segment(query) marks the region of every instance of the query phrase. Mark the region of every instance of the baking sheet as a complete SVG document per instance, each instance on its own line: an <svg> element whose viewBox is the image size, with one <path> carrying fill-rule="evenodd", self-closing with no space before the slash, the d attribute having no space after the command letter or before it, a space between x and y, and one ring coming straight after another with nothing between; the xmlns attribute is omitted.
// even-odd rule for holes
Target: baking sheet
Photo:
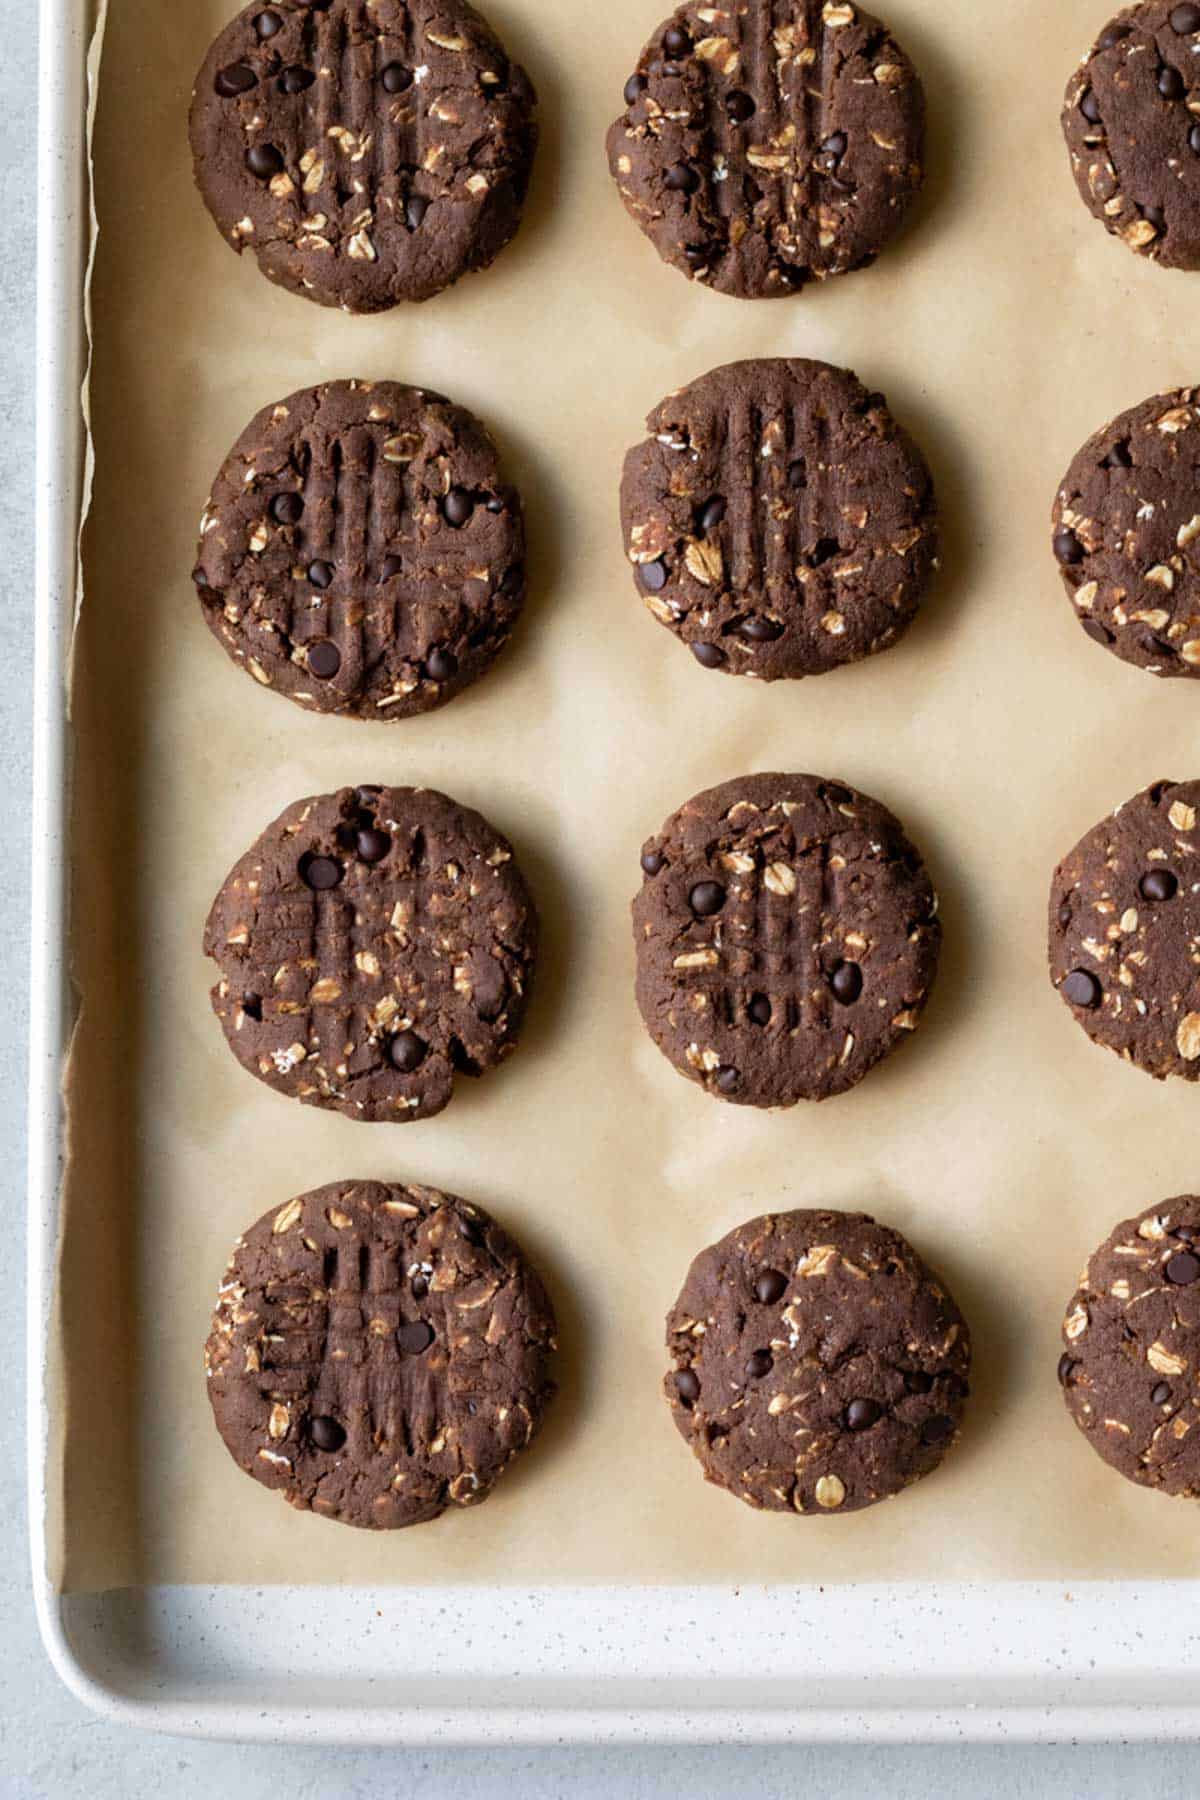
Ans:
<svg viewBox="0 0 1200 1800"><path fill-rule="evenodd" d="M225 248L192 188L184 120L192 74L229 8L213 0L167 15L147 0L114 0L108 25L95 156L101 235L94 297L96 482L75 661L75 976L84 1000L70 1080L72 1153L61 1286L66 1439L58 1576L71 1589L143 1582L674 1582L1188 1575L1187 1513L1107 1472L1067 1422L1053 1380L1059 1318L1085 1254L1118 1217L1195 1184L1194 1091L1158 1085L1087 1044L1047 984L1044 901L1053 862L1100 814L1155 777L1196 775L1196 696L1188 683L1157 683L1089 646L1072 620L1046 546L1050 497L1071 453L1102 419L1151 392L1197 378L1200 337L1187 278L1138 262L1087 218L1074 193L1056 121L1065 76L1103 20L1089 4L979 9L889 0L887 17L923 72L931 110L931 173L916 221L874 268L787 301L753 306L706 293L665 268L625 216L604 168L603 133L663 0L618 0L588 13L505 0L487 10L541 90L544 138L524 229L493 269L421 308L353 321L280 293ZM200 1355L215 1287L238 1229L295 1191L341 1176L421 1179L481 1200L513 1228L543 1268L562 1317L562 1396L543 1438L483 1507L404 1534L360 1534L293 1512L234 1468L210 1423ZM477 410L495 432L527 499L535 581L525 623L498 669L441 713L387 728L310 717L245 680L204 630L188 579L197 518L213 470L254 408L310 381L351 374L428 383ZM545 918L545 950L524 1045L508 1065L417 1127L368 1127L295 1105L245 1076L210 1016L200 934L210 896L244 845L293 797L363 780L431 783L478 807L513 838ZM694 790L740 772L773 767L840 775L890 803L925 852L941 894L947 944L934 998L916 1038L848 1097L771 1116L718 1105L676 1075L646 1038L634 1008L628 911L641 839ZM882 389L930 458L945 519L945 574L906 642L864 666L768 689L703 673L635 599L615 517L621 455L663 393L731 356L826 356ZM976 1381L964 1442L939 1474L887 1506L822 1522L755 1514L703 1483L659 1396L663 1318L695 1250L756 1211L813 1204L865 1206L906 1232L949 1281L976 1335Z"/></svg>

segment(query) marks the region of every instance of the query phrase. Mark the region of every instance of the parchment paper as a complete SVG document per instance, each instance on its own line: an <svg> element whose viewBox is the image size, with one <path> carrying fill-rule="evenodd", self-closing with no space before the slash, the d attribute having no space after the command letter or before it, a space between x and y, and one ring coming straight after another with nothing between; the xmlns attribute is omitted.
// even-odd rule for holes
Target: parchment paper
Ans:
<svg viewBox="0 0 1200 1800"><path fill-rule="evenodd" d="M114 0L105 55L97 142L96 485L75 676L78 747L75 971L85 1002L71 1086L74 1149L62 1283L68 1420L63 1576L75 1588L131 1581L730 1581L1182 1575L1200 1566L1187 1509L1124 1484L1092 1455L1066 1418L1054 1381L1059 1319L1085 1256L1119 1218L1200 1181L1196 1090L1153 1082L1087 1043L1049 987L1042 922L1052 864L1098 816L1152 779L1200 774L1200 692L1128 669L1082 638L1047 550L1047 515L1056 482L1083 437L1120 407L1200 375L1200 281L1140 263L1087 217L1073 191L1057 119L1066 74L1103 21L1100 5L886 0L888 17L924 74L932 116L931 173L917 220L874 269L775 304L727 301L666 270L624 214L604 168L603 131L666 0L612 0L602 8L491 0L490 16L541 89L544 136L525 227L493 269L423 307L356 322L277 291L223 245L192 187L184 121L191 78L228 6ZM317 1182L350 1175L419 1178L481 1200L513 1228L544 1269L561 1313L563 1393L544 1437L482 1508L392 1536L357 1533L292 1511L235 1469L210 1422L200 1357L212 1298L234 1236L264 1209ZM213 471L252 410L304 383L348 374L425 382L472 406L495 431L526 496L536 577L526 620L501 667L443 712L387 728L309 717L235 672L203 627L188 579L197 519ZM545 950L527 1037L513 1061L422 1125L365 1127L278 1098L237 1067L209 1010L200 936L207 904L236 856L293 797L363 780L431 783L480 808L514 839L545 917ZM943 898L946 950L933 1002L916 1038L847 1097L770 1116L717 1104L678 1077L647 1039L633 1005L629 908L641 839L694 790L740 772L774 767L845 776L895 808L927 855ZM884 392L932 461L945 522L945 574L904 645L851 670L769 689L704 673L641 609L623 560L615 503L621 456L662 394L719 362L762 352L816 355L850 366ZM823 1521L757 1515L703 1483L660 1398L663 1318L695 1250L757 1211L817 1203L870 1209L907 1233L948 1280L974 1326L977 1374L964 1443L937 1475L886 1506Z"/></svg>

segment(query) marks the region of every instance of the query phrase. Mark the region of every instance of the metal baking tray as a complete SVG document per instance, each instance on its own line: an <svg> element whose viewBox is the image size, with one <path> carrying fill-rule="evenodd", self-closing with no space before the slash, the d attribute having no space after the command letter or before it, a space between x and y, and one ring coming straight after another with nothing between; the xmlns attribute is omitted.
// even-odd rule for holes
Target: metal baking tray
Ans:
<svg viewBox="0 0 1200 1800"><path fill-rule="evenodd" d="M36 620L32 1008L29 1116L29 1488L34 1592L45 1647L61 1677L82 1701L106 1718L173 1732L246 1739L417 1745L583 1742L1143 1739L1200 1736L1200 1706L1187 1670L1195 1663L1194 1582L1157 1583L1148 1609L1145 1583L913 1582L862 1585L341 1588L201 1586L125 1588L90 1594L61 1594L47 1572L60 1471L54 1451L57 1397L52 1362L56 1277L65 1222L59 1199L66 1150L60 1082L74 1017L69 981L66 846L72 750L67 667L78 580L78 534L85 493L86 274L90 236L85 63L94 20L83 0L42 0L39 147L37 574Z"/></svg>

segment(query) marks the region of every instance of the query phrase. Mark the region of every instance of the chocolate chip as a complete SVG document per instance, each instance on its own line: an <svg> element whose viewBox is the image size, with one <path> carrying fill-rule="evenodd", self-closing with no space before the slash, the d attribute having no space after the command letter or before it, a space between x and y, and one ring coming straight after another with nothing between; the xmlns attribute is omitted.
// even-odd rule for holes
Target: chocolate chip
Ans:
<svg viewBox="0 0 1200 1800"><path fill-rule="evenodd" d="M1084 618L1082 622L1082 629L1093 641L1106 646L1112 643L1114 634L1098 620L1091 618Z"/></svg>
<svg viewBox="0 0 1200 1800"><path fill-rule="evenodd" d="M1076 564L1083 559L1084 551L1082 543L1073 531L1067 528L1062 528L1055 533L1053 540L1053 552L1060 563L1066 565Z"/></svg>
<svg viewBox="0 0 1200 1800"><path fill-rule="evenodd" d="M715 1077L715 1085L721 1093L730 1093L736 1090L740 1078L737 1069L729 1064L718 1067Z"/></svg>
<svg viewBox="0 0 1200 1800"><path fill-rule="evenodd" d="M668 27L663 36L663 47L667 56L674 59L682 58L691 51L692 41L688 32L680 26L674 25Z"/></svg>
<svg viewBox="0 0 1200 1800"><path fill-rule="evenodd" d="M355 851L359 860L368 864L375 864L383 860L388 854L392 846L392 838L386 831L372 827L363 827L357 831L355 838Z"/></svg>
<svg viewBox="0 0 1200 1800"><path fill-rule="evenodd" d="M1115 467L1128 468L1132 466L1132 458L1129 447L1128 440L1122 439L1114 443L1103 461L1103 466L1111 468Z"/></svg>
<svg viewBox="0 0 1200 1800"><path fill-rule="evenodd" d="M413 1299L419 1301L427 1297L429 1291L427 1278L424 1274L419 1273L412 1278L410 1289Z"/></svg>
<svg viewBox="0 0 1200 1800"><path fill-rule="evenodd" d="M1118 24L1107 28L1098 41L1098 49L1103 50L1110 49L1130 35L1132 30L1131 26L1127 24Z"/></svg>
<svg viewBox="0 0 1200 1800"><path fill-rule="evenodd" d="M523 585L524 579L524 566L520 563L515 563L509 567L499 584L496 592L503 597L511 597L517 594Z"/></svg>
<svg viewBox="0 0 1200 1800"><path fill-rule="evenodd" d="M1099 105L1093 90L1089 88L1084 91L1079 101L1079 110L1083 116L1089 123L1096 124L1100 122L1101 116Z"/></svg>
<svg viewBox="0 0 1200 1800"><path fill-rule="evenodd" d="M682 1403L690 1408L700 1396L701 1385L698 1377L691 1368L676 1370L674 1378L677 1392Z"/></svg>
<svg viewBox="0 0 1200 1800"><path fill-rule="evenodd" d="M805 458L800 457L791 461L788 466L787 473L788 485L794 490L804 489L807 484L807 466Z"/></svg>
<svg viewBox="0 0 1200 1800"><path fill-rule="evenodd" d="M430 679L439 683L444 683L452 679L458 671L458 660L449 650L440 647L432 650L426 660L426 672Z"/></svg>
<svg viewBox="0 0 1200 1800"><path fill-rule="evenodd" d="M1140 209L1142 216L1159 230L1165 226L1165 215L1163 209L1154 205L1142 205Z"/></svg>
<svg viewBox="0 0 1200 1800"><path fill-rule="evenodd" d="M339 1451L346 1442L346 1433L343 1427L332 1417L322 1415L311 1418L309 1422L309 1438L317 1449L329 1453Z"/></svg>
<svg viewBox="0 0 1200 1800"><path fill-rule="evenodd" d="M214 88L219 97L228 98L247 92L256 86L258 78L254 70L244 63L236 63L219 70L214 80Z"/></svg>
<svg viewBox="0 0 1200 1800"><path fill-rule="evenodd" d="M671 166L663 179L668 190L678 191L689 195L697 190L700 184L699 174L689 164L681 162Z"/></svg>
<svg viewBox="0 0 1200 1800"><path fill-rule="evenodd" d="M245 162L250 173L260 180L267 180L284 170L284 159L277 147L268 143L252 145L245 154Z"/></svg>
<svg viewBox="0 0 1200 1800"><path fill-rule="evenodd" d="M1057 919L1059 927L1064 930L1069 926L1072 916L1070 901L1064 900L1058 908Z"/></svg>
<svg viewBox="0 0 1200 1800"><path fill-rule="evenodd" d="M761 1379L771 1372L773 1365L773 1357L768 1349L759 1349L752 1353L747 1362L745 1368L746 1378L754 1380Z"/></svg>
<svg viewBox="0 0 1200 1800"><path fill-rule="evenodd" d="M665 586L667 579L667 571L665 563L660 559L638 565L638 575L641 586L648 592L659 592Z"/></svg>
<svg viewBox="0 0 1200 1800"><path fill-rule="evenodd" d="M307 666L310 673L322 681L335 677L341 666L341 655L337 646L331 640L318 640L308 646Z"/></svg>
<svg viewBox="0 0 1200 1800"><path fill-rule="evenodd" d="M244 996L242 1003L242 1010L245 1015L257 1022L262 1022L262 997L256 994Z"/></svg>
<svg viewBox="0 0 1200 1800"><path fill-rule="evenodd" d="M766 994L760 992L753 995L748 1002L747 1015L751 1022L761 1026L767 1025L770 1021L772 1014L772 1008L770 1000Z"/></svg>
<svg viewBox="0 0 1200 1800"><path fill-rule="evenodd" d="M343 871L341 864L331 857L308 853L301 858L298 866L301 879L312 890L323 891L335 888L342 881Z"/></svg>
<svg viewBox="0 0 1200 1800"><path fill-rule="evenodd" d="M434 1342L434 1332L428 1321L418 1320L400 1325L396 1331L396 1340L399 1350L405 1355L421 1355Z"/></svg>
<svg viewBox="0 0 1200 1800"><path fill-rule="evenodd" d="M1178 69L1170 64L1161 64L1157 76L1157 87L1161 96L1169 101L1176 101L1183 98L1187 90L1184 78Z"/></svg>
<svg viewBox="0 0 1200 1800"><path fill-rule="evenodd" d="M635 72L628 80L623 91L623 96L626 106L631 107L635 105L638 99L645 90L648 84L647 77L639 72Z"/></svg>
<svg viewBox="0 0 1200 1800"><path fill-rule="evenodd" d="M453 485L441 501L442 512L448 523L456 528L461 528L472 516L474 509L474 501L469 491L460 485Z"/></svg>
<svg viewBox="0 0 1200 1800"><path fill-rule="evenodd" d="M400 556L393 554L385 558L381 568L380 581L390 580L403 572L403 561Z"/></svg>
<svg viewBox="0 0 1200 1800"><path fill-rule="evenodd" d="M816 544L812 552L811 559L814 566L820 566L832 559L841 550L837 539L829 537L822 537Z"/></svg>
<svg viewBox="0 0 1200 1800"><path fill-rule="evenodd" d="M1151 1403L1155 1405L1165 1404L1170 1398L1170 1385L1164 1381L1156 1384L1150 1394Z"/></svg>
<svg viewBox="0 0 1200 1800"><path fill-rule="evenodd" d="M1200 1258L1190 1251L1182 1251L1174 1254L1167 1260L1163 1271L1167 1280L1174 1285L1189 1285L1200 1277Z"/></svg>
<svg viewBox="0 0 1200 1800"><path fill-rule="evenodd" d="M787 1276L776 1270L768 1268L760 1272L755 1281L754 1292L759 1302L765 1305L772 1305L779 1301L787 1290L788 1283Z"/></svg>
<svg viewBox="0 0 1200 1800"><path fill-rule="evenodd" d="M1170 23L1174 31L1180 35L1190 35L1200 30L1200 5L1192 4L1179 4L1170 13Z"/></svg>
<svg viewBox="0 0 1200 1800"><path fill-rule="evenodd" d="M694 914L699 917L708 917L717 914L723 907L726 897L726 891L723 885L716 881L706 880L694 884L689 893L689 905Z"/></svg>
<svg viewBox="0 0 1200 1800"><path fill-rule="evenodd" d="M200 589L206 588L210 585L207 574L201 566L198 565L193 569L191 578L195 586Z"/></svg>
<svg viewBox="0 0 1200 1800"><path fill-rule="evenodd" d="M925 1394L931 1390L933 1383L933 1377L922 1371L914 1370L905 1372L904 1381L906 1390L912 1394Z"/></svg>
<svg viewBox="0 0 1200 1800"><path fill-rule="evenodd" d="M270 503L269 510L272 517L277 523L286 524L298 523L304 512L304 503L300 494L293 491L285 491L274 496Z"/></svg>
<svg viewBox="0 0 1200 1800"><path fill-rule="evenodd" d="M1090 1010L1099 1004L1102 990L1099 981L1091 972L1081 969L1075 969L1068 973L1060 985L1060 991L1067 1000L1076 1006Z"/></svg>
<svg viewBox="0 0 1200 1800"><path fill-rule="evenodd" d="M688 244L683 247L683 254L690 267L695 268L703 267L708 261L711 255L710 247L702 244Z"/></svg>
<svg viewBox="0 0 1200 1800"><path fill-rule="evenodd" d="M420 228L426 215L430 202L424 197L417 194L410 194L405 204L405 218L409 229L415 231Z"/></svg>
<svg viewBox="0 0 1200 1800"><path fill-rule="evenodd" d="M388 1048L389 1059L394 1067L402 1073L411 1074L421 1065L427 1053L428 1045L415 1031L408 1029L395 1034L391 1039Z"/></svg>
<svg viewBox="0 0 1200 1800"><path fill-rule="evenodd" d="M1188 134L1188 144L1193 153L1200 154L1200 124L1196 124L1191 127Z"/></svg>
<svg viewBox="0 0 1200 1800"><path fill-rule="evenodd" d="M1145 872L1139 882L1139 894L1147 901L1158 903L1169 901L1177 892L1178 882L1176 877L1170 870L1158 868Z"/></svg>
<svg viewBox="0 0 1200 1800"><path fill-rule="evenodd" d="M927 1445L942 1441L954 1431L954 1420L943 1414L932 1414L922 1423L920 1435L922 1442Z"/></svg>
<svg viewBox="0 0 1200 1800"><path fill-rule="evenodd" d="M728 117L734 123L743 123L753 116L756 110L755 102L751 95L743 90L733 89L728 92L725 98L725 109Z"/></svg>
<svg viewBox="0 0 1200 1800"><path fill-rule="evenodd" d="M1069 1353L1063 1353L1059 1359L1057 1367L1057 1378L1060 1384L1065 1387L1068 1383L1071 1374L1077 1365L1076 1359L1072 1358Z"/></svg>
<svg viewBox="0 0 1200 1800"><path fill-rule="evenodd" d="M775 642L783 633L785 628L782 622L757 615L751 615L739 621L738 630L740 637L753 642Z"/></svg>
<svg viewBox="0 0 1200 1800"><path fill-rule="evenodd" d="M1193 1242L1197 1234L1195 1228L1184 1225L1180 1225L1171 1229L1169 1234L1179 1240Z"/></svg>
<svg viewBox="0 0 1200 1800"><path fill-rule="evenodd" d="M718 495L712 497L700 508L697 520L697 526L700 533L706 533L719 527L725 518L727 510L727 502L723 496Z"/></svg>
<svg viewBox="0 0 1200 1800"><path fill-rule="evenodd" d="M703 667L710 669L714 669L724 664L725 656L718 646L704 642L696 642L691 645L692 654Z"/></svg>
<svg viewBox="0 0 1200 1800"><path fill-rule="evenodd" d="M838 131L822 142L819 148L819 154L831 164L835 164L839 161L846 151L848 140L845 133Z"/></svg>
<svg viewBox="0 0 1200 1800"><path fill-rule="evenodd" d="M845 1414L845 1422L848 1429L855 1432L867 1429L876 1423L883 1415L883 1407L872 1398L854 1398L847 1407Z"/></svg>
<svg viewBox="0 0 1200 1800"><path fill-rule="evenodd" d="M640 861L643 871L649 876L654 876L662 869L666 860L662 853L657 851L648 851L641 856Z"/></svg>
<svg viewBox="0 0 1200 1800"><path fill-rule="evenodd" d="M281 29L283 21L280 15L269 10L265 10L256 15L252 23L257 36L261 40L266 40L273 36Z"/></svg>
<svg viewBox="0 0 1200 1800"><path fill-rule="evenodd" d="M291 65L283 70L278 83L279 87L285 94L294 95L304 91L313 84L316 78L313 72L302 65Z"/></svg>
<svg viewBox="0 0 1200 1800"><path fill-rule="evenodd" d="M856 1001L862 992L863 980L861 968L855 963L847 961L840 961L835 966L830 976L830 986L835 998L840 1004L847 1005Z"/></svg>
<svg viewBox="0 0 1200 1800"><path fill-rule="evenodd" d="M335 572L334 567L331 563L321 560L314 560L307 568L307 578L311 586L322 591L327 589L332 583Z"/></svg>
<svg viewBox="0 0 1200 1800"><path fill-rule="evenodd" d="M387 93L394 95L407 91L412 85L414 79L413 72L400 62L394 61L387 64L380 73L380 83Z"/></svg>

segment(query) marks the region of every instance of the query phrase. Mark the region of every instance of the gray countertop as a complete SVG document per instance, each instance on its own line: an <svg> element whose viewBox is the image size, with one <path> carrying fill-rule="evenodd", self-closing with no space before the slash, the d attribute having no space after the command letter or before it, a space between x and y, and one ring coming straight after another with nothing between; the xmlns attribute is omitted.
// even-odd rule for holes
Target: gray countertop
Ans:
<svg viewBox="0 0 1200 1800"><path fill-rule="evenodd" d="M0 1315L0 1365L10 1372L5 1388L10 1455L0 1461L0 1605L6 1627L0 1637L0 1795L124 1797L168 1790L179 1800L231 1790L243 1800L259 1797L415 1793L469 1800L519 1793L525 1800L564 1795L686 1795L692 1800L744 1791L766 1800L778 1795L1027 1795L1154 1797L1195 1788L1196 1751L1189 1746L1000 1748L646 1749L412 1753L232 1746L163 1739L126 1732L92 1718L58 1683L38 1644L27 1574L23 1438L23 1310L15 1290ZM0 213L11 249L0 262L0 540L6 577L0 625L0 784L8 794L12 826L6 849L10 925L0 940L0 1118L13 1182L10 1269L22 1268L28 878L27 847L39 824L29 818L33 536L33 442L36 49L28 25L31 8L0 0L9 28L0 65Z"/></svg>

